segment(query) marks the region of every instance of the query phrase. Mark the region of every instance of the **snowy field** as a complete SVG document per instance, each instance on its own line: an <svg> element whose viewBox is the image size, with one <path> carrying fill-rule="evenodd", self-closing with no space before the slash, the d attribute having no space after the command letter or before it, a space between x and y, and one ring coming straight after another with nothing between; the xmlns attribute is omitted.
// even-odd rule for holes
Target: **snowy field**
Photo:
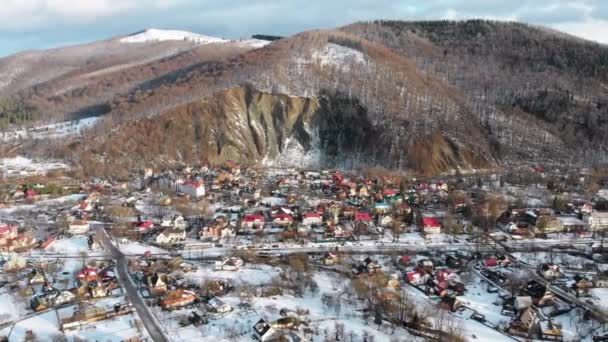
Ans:
<svg viewBox="0 0 608 342"><path fill-rule="evenodd" d="M0 141L7 142L23 139L38 139L63 138L81 133L82 131L91 127L101 118L98 117L92 117L84 119L62 122L54 124L39 126L31 128L26 128L12 131L0 132Z"/></svg>
<svg viewBox="0 0 608 342"><path fill-rule="evenodd" d="M24 177L36 175L46 175L49 171L56 170L63 170L68 169L67 165L58 161L42 160L35 160L23 157L23 155L11 158L4 158L0 159L0 169L5 177L9 178L18 177Z"/></svg>
<svg viewBox="0 0 608 342"><path fill-rule="evenodd" d="M163 30L151 28L142 32L119 39L121 43L142 43L166 41L188 41L203 45L203 44L220 43L228 42L227 40L219 38L207 36L186 31L172 30Z"/></svg>

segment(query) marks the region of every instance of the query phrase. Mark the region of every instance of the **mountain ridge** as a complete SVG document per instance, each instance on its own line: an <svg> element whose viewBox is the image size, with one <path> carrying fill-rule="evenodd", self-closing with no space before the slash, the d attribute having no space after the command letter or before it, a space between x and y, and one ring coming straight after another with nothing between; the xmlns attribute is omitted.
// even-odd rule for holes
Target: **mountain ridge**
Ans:
<svg viewBox="0 0 608 342"><path fill-rule="evenodd" d="M285 127L273 127L281 136L233 128L226 141L240 141L239 135L249 136L238 149L248 152L255 139L268 139L272 144L261 149L271 154L246 152L244 162L275 164L284 160L284 146L292 146L304 156L312 152L323 165L335 167L380 166L397 169L410 169L431 174L462 168L478 168L540 163L566 163L570 165L592 165L606 163L608 92L604 71L608 69L608 48L588 41L574 39L524 24L473 20L460 22L409 22L387 21L361 22L335 29L307 31L260 46L233 43L192 46L183 41L172 41L183 48L179 52L132 66L124 63L86 73L77 68L70 77L62 76L20 91L19 98L37 108L47 108L57 116L86 111L93 106L103 106L106 123L99 123L96 132L120 131L122 127L155 117L180 116L195 109L194 117L205 117L209 123L215 119L199 103L207 103L214 97L239 103L240 116L246 114L250 105L262 110L266 121L290 117L289 108L278 104L290 102L284 96L306 100L319 106L309 122L309 137ZM64 155L76 161L81 154L103 154L106 145L117 141L119 134L98 134ZM235 159L233 154L190 151L195 157L180 161ZM276 104L271 106L228 95L236 91L254 94ZM134 151L116 151L116 162L133 168L142 166L124 162ZM48 89L61 89L60 83L73 89L59 97L48 96ZM313 151L306 142L314 137L319 138L320 147ZM205 138L212 138L209 127L204 124ZM194 139L180 144L197 146ZM153 150L159 150L154 144L142 144ZM358 146L358 139L373 147ZM163 45L167 42L155 42L144 46ZM212 107L218 109L228 107L215 103ZM366 124L352 125L352 119Z"/></svg>

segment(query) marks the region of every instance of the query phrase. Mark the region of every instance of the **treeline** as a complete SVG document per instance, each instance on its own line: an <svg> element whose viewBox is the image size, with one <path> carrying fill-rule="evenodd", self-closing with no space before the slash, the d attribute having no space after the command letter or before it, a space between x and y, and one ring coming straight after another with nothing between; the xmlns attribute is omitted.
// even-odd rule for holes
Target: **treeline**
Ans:
<svg viewBox="0 0 608 342"><path fill-rule="evenodd" d="M0 130L15 125L21 125L29 122L39 117L39 113L36 109L22 101L12 98L0 98Z"/></svg>

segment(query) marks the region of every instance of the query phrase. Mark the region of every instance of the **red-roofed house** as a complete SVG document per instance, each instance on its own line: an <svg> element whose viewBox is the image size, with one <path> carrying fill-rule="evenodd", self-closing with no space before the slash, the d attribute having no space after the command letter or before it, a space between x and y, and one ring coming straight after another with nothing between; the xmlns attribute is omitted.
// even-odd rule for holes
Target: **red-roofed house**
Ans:
<svg viewBox="0 0 608 342"><path fill-rule="evenodd" d="M314 225L321 224L323 220L322 221L322 216L318 213L314 212L310 212L308 213L304 213L302 216L302 223L305 225Z"/></svg>
<svg viewBox="0 0 608 342"><path fill-rule="evenodd" d="M199 198L204 196L205 194L205 186L204 182L200 181L186 181L179 185L179 191L185 194L190 196L192 198Z"/></svg>
<svg viewBox="0 0 608 342"><path fill-rule="evenodd" d="M55 237L51 237L48 239L40 245L40 247L42 250L46 250L52 246L56 241L56 239Z"/></svg>
<svg viewBox="0 0 608 342"><path fill-rule="evenodd" d="M289 225L293 223L293 216L289 214L283 213L279 213L273 216L273 223L277 224L278 225Z"/></svg>
<svg viewBox="0 0 608 342"><path fill-rule="evenodd" d="M263 227L265 223L265 219L263 215L257 214L250 214L244 216L241 223L241 226L245 228L250 228L250 229L259 227Z"/></svg>
<svg viewBox="0 0 608 342"><path fill-rule="evenodd" d="M416 268L411 272L406 273L406 277L409 283L415 286L425 285L430 280L431 276L422 269L420 268Z"/></svg>
<svg viewBox="0 0 608 342"><path fill-rule="evenodd" d="M426 234L439 234L441 231L441 225L438 219L436 218L434 218L426 217L422 219L422 224L423 232Z"/></svg>
<svg viewBox="0 0 608 342"><path fill-rule="evenodd" d="M82 281L91 282L96 281L97 279L98 274L98 270L95 268L90 267L86 267L77 273L77 278Z"/></svg>
<svg viewBox="0 0 608 342"><path fill-rule="evenodd" d="M151 221L141 221L143 222L138 222L134 223L135 227L142 233L150 230L154 227L154 223Z"/></svg>
<svg viewBox="0 0 608 342"><path fill-rule="evenodd" d="M498 260L495 258L484 259L484 266L487 267L496 267L498 264Z"/></svg>
<svg viewBox="0 0 608 342"><path fill-rule="evenodd" d="M367 222L368 223L372 221L371 215L369 213L365 212L359 212L355 214L355 221Z"/></svg>
<svg viewBox="0 0 608 342"><path fill-rule="evenodd" d="M36 199L38 197L38 193L34 190L32 189L28 189L25 193L26 197L29 199Z"/></svg>

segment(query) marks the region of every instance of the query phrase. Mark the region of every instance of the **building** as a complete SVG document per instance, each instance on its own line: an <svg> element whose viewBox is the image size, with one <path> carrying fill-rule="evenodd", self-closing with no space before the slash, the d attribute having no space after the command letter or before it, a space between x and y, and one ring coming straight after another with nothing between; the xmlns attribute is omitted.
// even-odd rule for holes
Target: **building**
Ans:
<svg viewBox="0 0 608 342"><path fill-rule="evenodd" d="M422 229L424 233L425 234L437 234L441 233L441 224L437 218L425 217L423 218L422 219Z"/></svg>
<svg viewBox="0 0 608 342"><path fill-rule="evenodd" d="M186 238L186 231L182 229L174 228L170 227L162 231L156 238L156 242L159 244L169 244L176 243L182 241Z"/></svg>
<svg viewBox="0 0 608 342"><path fill-rule="evenodd" d="M318 213L314 212L310 212L302 215L302 224L307 226L312 225L318 225L322 224L323 220L321 215Z"/></svg>
<svg viewBox="0 0 608 342"><path fill-rule="evenodd" d="M198 298L194 292L182 289L178 289L176 290L168 291L160 302L161 307L165 310L173 310L182 307L187 306L196 302Z"/></svg>
<svg viewBox="0 0 608 342"><path fill-rule="evenodd" d="M591 231L595 231L608 229L608 212L593 211L591 214L583 216L587 224L588 224Z"/></svg>
<svg viewBox="0 0 608 342"><path fill-rule="evenodd" d="M80 220L76 220L69 223L68 230L69 233L75 235L85 234L89 232L90 226L88 222L86 221Z"/></svg>
<svg viewBox="0 0 608 342"><path fill-rule="evenodd" d="M244 216L241 222L241 227L251 229L257 228L261 228L263 227L265 223L265 219L263 215L259 214L250 214Z"/></svg>
<svg viewBox="0 0 608 342"><path fill-rule="evenodd" d="M11 240L17 237L18 233L18 227L14 225L2 225L4 226L0 226L0 246L4 246L8 244L10 240Z"/></svg>
<svg viewBox="0 0 608 342"><path fill-rule="evenodd" d="M179 192L183 193L191 197L192 198L199 198L205 196L205 186L204 182L200 181L186 181L178 185L178 188Z"/></svg>

